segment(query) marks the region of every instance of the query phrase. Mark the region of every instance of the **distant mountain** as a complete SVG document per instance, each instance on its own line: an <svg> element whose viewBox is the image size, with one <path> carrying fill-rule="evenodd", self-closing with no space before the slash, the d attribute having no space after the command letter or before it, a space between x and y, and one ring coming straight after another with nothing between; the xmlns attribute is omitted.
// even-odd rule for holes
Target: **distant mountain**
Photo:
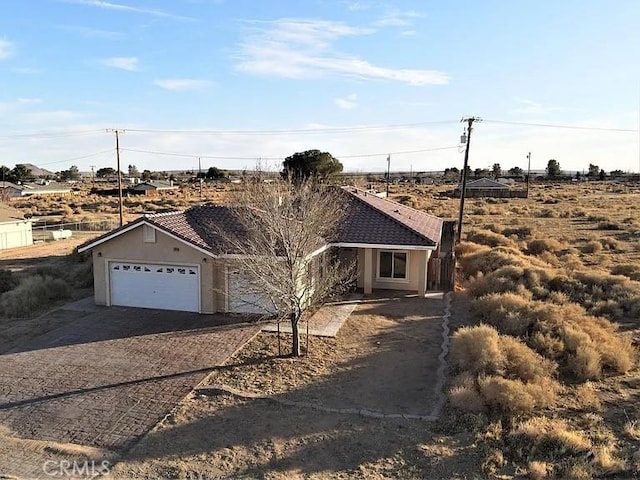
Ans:
<svg viewBox="0 0 640 480"><path fill-rule="evenodd" d="M40 168L35 165L27 163L25 163L21 165L23 165L30 169L32 174L36 177L46 176L50 175L54 175L54 172L52 172L46 169Z"/></svg>

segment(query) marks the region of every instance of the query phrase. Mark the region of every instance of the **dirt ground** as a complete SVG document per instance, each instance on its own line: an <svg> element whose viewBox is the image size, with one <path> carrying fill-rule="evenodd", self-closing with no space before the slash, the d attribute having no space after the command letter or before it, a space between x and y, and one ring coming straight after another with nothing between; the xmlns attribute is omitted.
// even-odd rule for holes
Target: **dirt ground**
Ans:
<svg viewBox="0 0 640 480"><path fill-rule="evenodd" d="M175 412L130 451L112 473L113 478L147 478L151 477L190 478L198 474L211 478L472 478L474 454L470 451L468 438L444 439L437 433L439 426L424 421L371 419L355 415L331 414L308 408L284 406L271 400L243 399L226 394L210 396L194 394L179 405ZM268 393L279 398L338 408L357 407L393 413L429 413L433 407L435 371L440 350L443 301L431 299L378 297L363 301L349 318L335 339L310 338L309 356L298 359L277 357L277 334L262 334L208 378L204 384L224 384L247 392ZM283 347L289 348L290 337L283 335Z"/></svg>
<svg viewBox="0 0 640 480"><path fill-rule="evenodd" d="M69 254L73 252L77 246L106 232L75 232L71 238L49 242L38 243L28 246L4 250L0 250L0 269L6 269L19 270L40 264L55 262L58 258Z"/></svg>

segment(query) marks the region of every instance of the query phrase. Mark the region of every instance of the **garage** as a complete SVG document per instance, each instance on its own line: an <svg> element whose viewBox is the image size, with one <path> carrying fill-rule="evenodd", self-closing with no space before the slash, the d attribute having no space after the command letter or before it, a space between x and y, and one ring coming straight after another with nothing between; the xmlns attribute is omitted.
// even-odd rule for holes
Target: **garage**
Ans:
<svg viewBox="0 0 640 480"><path fill-rule="evenodd" d="M135 263L129 262L110 262L109 271L111 305L195 312L199 312L200 273L198 266Z"/></svg>
<svg viewBox="0 0 640 480"><path fill-rule="evenodd" d="M255 283L251 281L249 274L235 269L229 269L228 274L228 311L234 313L267 314L275 314L276 310L274 304L268 296L262 293L260 288L256 287Z"/></svg>

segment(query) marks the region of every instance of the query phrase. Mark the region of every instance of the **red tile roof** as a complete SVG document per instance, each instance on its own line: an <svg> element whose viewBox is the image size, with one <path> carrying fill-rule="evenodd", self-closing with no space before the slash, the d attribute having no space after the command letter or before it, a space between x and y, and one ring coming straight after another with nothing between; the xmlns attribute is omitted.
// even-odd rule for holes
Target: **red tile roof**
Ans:
<svg viewBox="0 0 640 480"><path fill-rule="evenodd" d="M339 191L345 196L345 218L340 223L330 242L335 243L349 243L381 245L424 246L433 247L439 244L442 226L442 219L390 200L384 199L352 187L344 187ZM235 253L219 232L224 232L234 238L242 238L244 230L233 208L229 206L205 205L193 207L185 211L150 215L145 216L78 247L81 251L89 249L138 224L146 222L191 244L215 254Z"/></svg>
<svg viewBox="0 0 640 480"><path fill-rule="evenodd" d="M342 187L343 191L348 193L348 202L347 217L339 229L337 237L339 242L350 243L362 243L415 246L435 246L440 242L443 220L438 217L385 198L381 198L364 190L353 187Z"/></svg>

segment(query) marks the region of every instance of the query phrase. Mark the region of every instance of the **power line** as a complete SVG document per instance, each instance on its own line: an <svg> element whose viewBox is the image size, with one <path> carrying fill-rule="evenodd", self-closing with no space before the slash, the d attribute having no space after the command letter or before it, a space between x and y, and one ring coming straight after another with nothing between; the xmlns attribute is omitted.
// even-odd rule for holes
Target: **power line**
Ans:
<svg viewBox="0 0 640 480"><path fill-rule="evenodd" d="M530 126L548 128L569 129L593 131L625 132L626 133L630 132L637 133L637 130L633 129L609 128L601 127L591 127L572 125L549 124L539 123L533 123L512 121L492 120L484 120L484 122L489 123L522 126Z"/></svg>
<svg viewBox="0 0 640 480"><path fill-rule="evenodd" d="M98 152L97 152L90 154L85 155L68 159L45 163L39 163L39 165L45 166L55 164L73 162L71 161L79 160L96 156L104 154L113 152L115 150L113 149L110 149Z"/></svg>
<svg viewBox="0 0 640 480"><path fill-rule="evenodd" d="M143 133L191 134L196 135L263 135L286 134L312 134L335 133L344 133L377 130L388 130L423 126L451 124L457 123L457 121L445 120L447 121L435 121L397 124L375 125L369 125L346 127L324 127L300 129L284 129L262 130L185 130L155 129L126 129L130 132Z"/></svg>
<svg viewBox="0 0 640 480"><path fill-rule="evenodd" d="M19 133L8 135L0 135L0 138L6 139L19 138L56 138L61 137L82 136L102 134L103 130L79 130L77 131L54 132L52 131L43 131L24 133Z"/></svg>

